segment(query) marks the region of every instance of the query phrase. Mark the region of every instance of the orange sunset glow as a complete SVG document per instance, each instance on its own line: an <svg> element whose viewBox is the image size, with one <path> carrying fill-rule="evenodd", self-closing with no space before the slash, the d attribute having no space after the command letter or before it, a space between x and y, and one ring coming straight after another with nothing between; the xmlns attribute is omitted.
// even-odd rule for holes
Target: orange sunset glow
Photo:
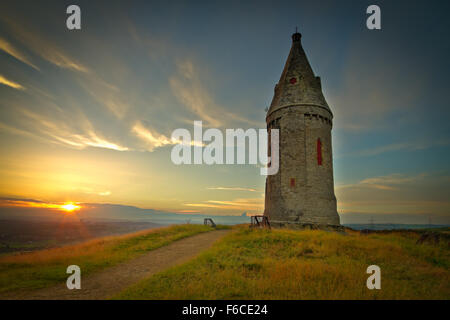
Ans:
<svg viewBox="0 0 450 320"><path fill-rule="evenodd" d="M56 203L38 202L34 202L18 200L2 200L0 203L2 206L9 207L25 207L44 208L55 209L66 212L73 212L78 210L82 208L82 206L76 203L72 202Z"/></svg>
<svg viewBox="0 0 450 320"><path fill-rule="evenodd" d="M72 212L81 208L80 206L75 204L71 202L60 206L61 210L62 208L63 210L68 212Z"/></svg>

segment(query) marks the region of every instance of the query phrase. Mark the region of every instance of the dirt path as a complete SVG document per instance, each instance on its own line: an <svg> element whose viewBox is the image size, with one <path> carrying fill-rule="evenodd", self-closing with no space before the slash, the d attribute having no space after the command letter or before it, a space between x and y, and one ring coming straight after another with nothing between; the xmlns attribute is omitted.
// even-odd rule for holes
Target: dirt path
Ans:
<svg viewBox="0 0 450 320"><path fill-rule="evenodd" d="M154 274L177 264L185 262L211 246L213 242L225 235L229 230L218 230L197 235L176 241L166 246L151 251L144 255L127 262L118 265L97 273L84 277L81 269L81 289L68 290L65 282L60 285L39 290L32 292L14 294L8 294L2 299L42 299L46 300L61 299L106 299L135 283Z"/></svg>

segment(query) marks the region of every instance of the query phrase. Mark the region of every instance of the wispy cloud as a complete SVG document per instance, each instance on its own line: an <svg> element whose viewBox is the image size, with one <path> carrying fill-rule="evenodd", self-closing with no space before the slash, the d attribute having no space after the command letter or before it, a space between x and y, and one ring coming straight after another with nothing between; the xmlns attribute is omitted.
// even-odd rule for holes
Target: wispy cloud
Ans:
<svg viewBox="0 0 450 320"><path fill-rule="evenodd" d="M82 149L88 147L95 147L115 150L118 151L127 151L129 148L116 143L112 142L96 133L91 123L86 119L83 121L80 120L81 125L78 126L85 129L85 132L77 132L66 123L62 121L56 121L33 112L22 107L21 112L25 118L27 131L34 130L34 132L39 134L44 137L50 138L50 141L67 145L75 148Z"/></svg>
<svg viewBox="0 0 450 320"><path fill-rule="evenodd" d="M427 176L426 174L421 174L413 176L408 176L400 174L391 174L391 175L376 177L364 179L360 182L360 184L369 185L376 185L380 184L385 185L398 185L412 183L420 180Z"/></svg>
<svg viewBox="0 0 450 320"><path fill-rule="evenodd" d="M127 101L125 93L121 91L119 87L104 80L94 74L90 74L85 77L80 78L80 84L85 90L88 93L101 105L111 112L115 117L119 119L123 119L128 111L131 109L131 105ZM115 68L116 66L110 67Z"/></svg>
<svg viewBox="0 0 450 320"><path fill-rule="evenodd" d="M82 148L88 147L88 146L115 150L118 151L126 151L130 149L120 145L109 141L103 138L98 137L96 133L91 131L86 134L88 135L72 135L71 140L56 136L54 138L62 142L68 143L68 144Z"/></svg>
<svg viewBox="0 0 450 320"><path fill-rule="evenodd" d="M409 151L422 150L434 147L445 146L450 145L450 140L446 139L439 139L441 140L423 141L418 141L410 142L412 141L401 143L389 144L367 149L359 150L349 153L341 155L338 155L338 157L356 156L366 157L367 156L373 156L389 152L402 151Z"/></svg>
<svg viewBox="0 0 450 320"><path fill-rule="evenodd" d="M194 210L180 210L175 212L177 212L177 213L192 214L197 213L201 213L200 211Z"/></svg>
<svg viewBox="0 0 450 320"><path fill-rule="evenodd" d="M208 126L219 127L222 125L222 121L217 118L212 116L213 112L213 109L217 107L207 90L204 87L199 79L197 74L191 61L184 61L177 64L178 70L177 74L169 78L169 83L173 93L178 99L184 105L199 118L207 123Z"/></svg>
<svg viewBox="0 0 450 320"><path fill-rule="evenodd" d="M201 120L205 122L204 126L213 127L221 127L232 122L237 122L264 127L264 124L244 117L234 113L230 112L224 107L218 104L213 97L204 84L206 82L201 80L198 72L192 61L185 60L177 63L177 73L168 79L172 91L176 98Z"/></svg>
<svg viewBox="0 0 450 320"><path fill-rule="evenodd" d="M65 203L61 202L56 203L54 202L46 202L29 199L16 199L0 198L0 207L27 207L44 208L53 209L64 210L65 208Z"/></svg>
<svg viewBox="0 0 450 320"><path fill-rule="evenodd" d="M261 211L263 210L263 206L264 200L263 198L240 198L228 201L224 200L208 200L198 203L186 203L183 205L190 207L217 208L217 209L234 210Z"/></svg>
<svg viewBox="0 0 450 320"><path fill-rule="evenodd" d="M147 127L142 124L139 120L133 127L131 131L138 137L146 143L146 150L151 152L156 148L165 146L170 145L180 144L184 144L185 142L181 140L170 138L163 134L159 133L155 130ZM199 147L203 147L206 145L201 141L197 141L191 140L187 145Z"/></svg>
<svg viewBox="0 0 450 320"><path fill-rule="evenodd" d="M336 186L336 196L338 200L338 208L339 212L351 212L394 213L427 213L444 214L448 215L450 212L450 202L446 191L450 186L450 177L444 173L425 173L409 175L405 174L396 173L391 175L369 177L352 184L340 185Z"/></svg>
<svg viewBox="0 0 450 320"><path fill-rule="evenodd" d="M4 51L18 60L39 71L40 69L35 65L22 53L17 49L10 43L4 39L0 37L0 50Z"/></svg>
<svg viewBox="0 0 450 320"><path fill-rule="evenodd" d="M77 188L74 190L79 191L80 191L85 194L92 195L106 196L110 196L112 193L111 191L107 190L102 191L91 189L93 188L87 187L80 187L82 188Z"/></svg>
<svg viewBox="0 0 450 320"><path fill-rule="evenodd" d="M383 190L394 190L396 186L409 184L417 182L423 179L428 174L423 173L418 175L410 176L402 174L394 174L383 176L373 177L364 179L354 184L340 185L336 186L336 189L357 188L362 188L362 187L378 189Z"/></svg>
<svg viewBox="0 0 450 320"><path fill-rule="evenodd" d="M4 76L0 75L0 84L2 84L10 87L16 89L21 90L25 90L25 88L21 85L11 80L6 79Z"/></svg>
<svg viewBox="0 0 450 320"><path fill-rule="evenodd" d="M132 128L132 132L136 134L140 138L146 142L147 148L148 151L152 151L156 148L168 145L177 144L178 142L177 140L173 140L162 134L160 134L153 130L146 128L141 122L137 122Z"/></svg>
<svg viewBox="0 0 450 320"><path fill-rule="evenodd" d="M209 187L206 189L211 190L219 190L236 191L243 191L254 192L258 192L258 190L256 189L251 188L235 187Z"/></svg>
<svg viewBox="0 0 450 320"><path fill-rule="evenodd" d="M36 28L27 27L20 23L20 24L10 18L3 16L2 19L11 30L15 38L35 53L47 61L59 67L85 73L89 72L88 68L73 58L61 48L53 42L48 40L46 37L36 31ZM8 51L12 51L10 47Z"/></svg>

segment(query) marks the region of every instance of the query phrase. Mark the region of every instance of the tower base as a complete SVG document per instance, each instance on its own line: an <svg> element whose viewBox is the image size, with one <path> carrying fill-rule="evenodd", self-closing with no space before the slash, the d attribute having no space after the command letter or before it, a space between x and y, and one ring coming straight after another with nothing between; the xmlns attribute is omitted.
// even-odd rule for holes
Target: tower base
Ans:
<svg viewBox="0 0 450 320"><path fill-rule="evenodd" d="M284 228L296 230L319 230L330 231L345 232L345 227L341 225L324 224L302 223L295 222L289 221L278 221L270 220L270 223L271 227L276 228Z"/></svg>

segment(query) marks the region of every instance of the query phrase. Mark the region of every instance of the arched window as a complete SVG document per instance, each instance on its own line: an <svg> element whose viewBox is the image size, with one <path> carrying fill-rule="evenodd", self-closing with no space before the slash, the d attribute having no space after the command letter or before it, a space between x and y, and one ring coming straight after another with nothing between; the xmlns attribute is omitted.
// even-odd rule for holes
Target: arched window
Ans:
<svg viewBox="0 0 450 320"><path fill-rule="evenodd" d="M317 159L318 165L322 165L322 144L320 138L318 138L317 141Z"/></svg>

